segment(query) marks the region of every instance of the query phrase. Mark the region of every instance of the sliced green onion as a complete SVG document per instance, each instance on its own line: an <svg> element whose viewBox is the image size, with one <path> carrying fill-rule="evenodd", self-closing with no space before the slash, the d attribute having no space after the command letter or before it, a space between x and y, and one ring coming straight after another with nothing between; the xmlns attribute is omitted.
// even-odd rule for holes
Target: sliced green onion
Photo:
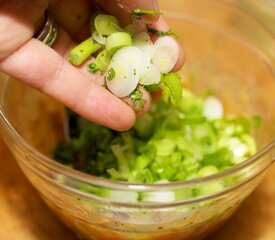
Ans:
<svg viewBox="0 0 275 240"><path fill-rule="evenodd" d="M132 46L132 40L131 35L125 32L116 32L118 33L114 33L107 37L106 43L106 47L107 51L113 54L123 47Z"/></svg>
<svg viewBox="0 0 275 240"><path fill-rule="evenodd" d="M134 36L133 41L133 46L137 47L138 48L144 52L149 55L150 58L154 58L153 57L155 53L155 48L153 43L150 38L149 34L147 32L143 32Z"/></svg>
<svg viewBox="0 0 275 240"><path fill-rule="evenodd" d="M211 96L205 99L203 109L203 115L207 117L207 118L211 120L215 119L222 118L224 114L223 106L220 100L215 97Z"/></svg>
<svg viewBox="0 0 275 240"><path fill-rule="evenodd" d="M77 66L81 64L86 60L94 53L101 48L101 45L94 42L94 41L91 36L90 38L81 43L70 51L69 57L69 61L74 65L78 65Z"/></svg>
<svg viewBox="0 0 275 240"><path fill-rule="evenodd" d="M151 142L150 141L150 145L152 145L156 148L157 152L157 156L165 157L166 156L170 156L174 151L176 147L176 140L168 139L158 139L160 140L155 140Z"/></svg>
<svg viewBox="0 0 275 240"><path fill-rule="evenodd" d="M90 33L92 34L95 30L95 20L98 15L106 14L102 11L97 11L93 13L90 20Z"/></svg>
<svg viewBox="0 0 275 240"><path fill-rule="evenodd" d="M145 87L147 91L151 92L155 92L160 90L160 84L153 84L149 85L146 85Z"/></svg>
<svg viewBox="0 0 275 240"><path fill-rule="evenodd" d="M92 185L84 183L83 183L79 185L79 189L80 191L92 194L98 194L98 189Z"/></svg>
<svg viewBox="0 0 275 240"><path fill-rule="evenodd" d="M111 149L114 155L119 163L120 170L123 175L128 174L129 172L129 163L127 157L125 155L123 147L122 147L119 145L113 145L112 144Z"/></svg>
<svg viewBox="0 0 275 240"><path fill-rule="evenodd" d="M138 202L138 200L139 194L135 192L128 191L124 191L104 189L100 189L98 195L101 197L112 200L113 201L121 201L122 198L124 202L127 202L134 203Z"/></svg>
<svg viewBox="0 0 275 240"><path fill-rule="evenodd" d="M222 181L218 181L220 182L214 182L210 183L212 182L207 183L207 185L205 185L205 184L199 187L195 190L193 195L202 196L210 194L216 193L220 191L224 190L224 186Z"/></svg>
<svg viewBox="0 0 275 240"><path fill-rule="evenodd" d="M110 63L112 55L111 55L106 49L99 53L100 54L96 57L96 61L95 63L98 69L102 71L103 72L105 72L107 70L108 66Z"/></svg>
<svg viewBox="0 0 275 240"><path fill-rule="evenodd" d="M179 56L180 52L178 44L174 38L169 36L159 38L154 44L155 48L155 53L153 59L153 64L158 67L161 73L167 73L171 71L175 66L178 61Z"/></svg>
<svg viewBox="0 0 275 240"><path fill-rule="evenodd" d="M121 49L113 56L112 61L113 62L117 62L115 61L121 62L125 61L126 62L133 66L133 74L135 74L135 69L137 74L138 71L139 77L139 78L144 76L144 75L146 71L150 66L151 65L150 61L150 57L141 50L137 48L132 46L128 46Z"/></svg>
<svg viewBox="0 0 275 240"><path fill-rule="evenodd" d="M108 75L107 79L110 81L114 79L116 74L114 69L112 68L108 70Z"/></svg>
<svg viewBox="0 0 275 240"><path fill-rule="evenodd" d="M102 35L101 35L96 31L94 31L92 35L92 37L96 43L97 42L99 44L104 45L106 44L106 40L107 38Z"/></svg>
<svg viewBox="0 0 275 240"><path fill-rule="evenodd" d="M108 36L114 33L125 31L120 27L118 19L115 16L101 14L96 17L94 22L96 31L100 34L104 36Z"/></svg>
<svg viewBox="0 0 275 240"><path fill-rule="evenodd" d="M131 16L135 19L139 20L145 15L162 15L162 12L158 11L143 9L135 9L131 12Z"/></svg>
<svg viewBox="0 0 275 240"><path fill-rule="evenodd" d="M127 96L135 90L138 84L139 79L146 73L146 69L150 67L150 60L149 56L139 49L135 47L129 46L123 48L116 52L111 61L110 65L108 66L108 70L112 68L115 70L116 74L115 78L111 81L107 81L107 86L109 90L119 97L123 97ZM144 100L141 100L140 104L144 104Z"/></svg>
<svg viewBox="0 0 275 240"><path fill-rule="evenodd" d="M147 26L147 32L150 33L151 33L159 37L170 36L177 37L177 35L170 30L168 31L160 31L156 29L151 27L148 25Z"/></svg>
<svg viewBox="0 0 275 240"><path fill-rule="evenodd" d="M182 90L181 79L179 75L174 73L171 73L164 76L163 76L162 80L161 80L164 85L162 88L163 91L162 98L165 102L175 104L181 100L182 98Z"/></svg>
<svg viewBox="0 0 275 240"><path fill-rule="evenodd" d="M143 94L139 89L137 89L134 91L129 95L135 107L135 111L138 112L142 111L145 104L146 104L146 100L142 98ZM134 69L134 72L137 72L136 71L136 69ZM133 73L135 74L136 74L136 73Z"/></svg>
<svg viewBox="0 0 275 240"><path fill-rule="evenodd" d="M212 165L212 166L210 165L208 166L204 166L206 167L201 168L197 175L201 178L213 175L219 172L218 168L217 167Z"/></svg>
<svg viewBox="0 0 275 240"><path fill-rule="evenodd" d="M161 78L161 74L159 70L155 65L151 64L149 68L147 69L146 70L144 74L141 78L139 82L141 84L146 86L149 85L158 84L160 82Z"/></svg>
<svg viewBox="0 0 275 240"><path fill-rule="evenodd" d="M158 192L145 192L140 194L140 201L142 202L159 203L165 203L174 202L175 200L175 193L172 191L160 191Z"/></svg>
<svg viewBox="0 0 275 240"><path fill-rule="evenodd" d="M94 63L92 63L88 65L88 71L92 73L96 73L98 70L98 68L96 64Z"/></svg>
<svg viewBox="0 0 275 240"><path fill-rule="evenodd" d="M234 119L226 118L211 120L202 115L203 98L195 96L189 90L182 90L183 99L177 105L169 106L161 100L155 103L151 109L151 113L137 119L134 129L122 133L111 130L80 119L76 121L77 127L73 126L71 130L75 132L69 142L63 143L57 148L55 156L60 162L93 175L104 177L114 180L140 183L157 184L165 181L174 182L202 178L216 174L244 161L256 151L256 145L250 132L252 125L250 119L244 118ZM224 189L224 182L216 182L182 191L173 191L176 199L182 199L188 197L210 194ZM141 193L138 198L141 201L168 201L174 197L163 190L163 200L155 200L155 196L161 199L160 195ZM131 93L133 99L139 99L143 96L139 90ZM110 83L117 80L117 70L116 75ZM238 182L232 178L231 185ZM63 179L59 181L68 181ZM96 191L92 189L88 191Z"/></svg>
<svg viewBox="0 0 275 240"><path fill-rule="evenodd" d="M255 154L257 150L256 142L255 141L252 136L248 134L245 134L241 136L241 138L246 145L247 143L247 146L249 150L250 154Z"/></svg>
<svg viewBox="0 0 275 240"><path fill-rule="evenodd" d="M136 124L135 122L134 128L137 133L137 135L141 137L141 138L145 138L150 136L152 134L154 121L153 117L149 114L146 114L142 117L138 117L136 120Z"/></svg>
<svg viewBox="0 0 275 240"><path fill-rule="evenodd" d="M145 155L141 155L137 157L136 160L135 165L135 169L140 170L142 170L146 168L150 164L151 160L148 156Z"/></svg>
<svg viewBox="0 0 275 240"><path fill-rule="evenodd" d="M134 91L130 94L130 98L133 100L137 100L141 99L143 94L142 93L140 90L136 90Z"/></svg>
<svg viewBox="0 0 275 240"><path fill-rule="evenodd" d="M139 77L139 73L136 69L136 74L134 74L134 69L135 67L130 64L125 58L117 58L114 56L109 66L108 67L107 72L111 69L113 68L115 72L115 77L111 80L113 81L107 81L106 83L109 90L115 95L119 97L125 97L127 96L135 90L138 84Z"/></svg>
<svg viewBox="0 0 275 240"><path fill-rule="evenodd" d="M79 170L90 174L115 180L149 184L156 184L195 179L210 176L242 162L256 152L256 144L250 132L252 127L260 125L260 118L250 119L245 118L233 119L223 117L223 107L220 101L212 96L207 98L195 96L191 91L182 88L180 76L171 72L177 63L180 51L177 41L169 36L171 32L162 32L148 26L146 31L146 24L136 20L127 28L133 35L120 27L118 20L113 16L97 13L93 18L91 25L92 37L83 42L72 50L70 54L70 61L76 65L81 64L102 46L107 45L97 55L95 62L88 65L88 70L94 74L100 69L105 79L105 85L115 96L130 98L135 105L136 112L138 106L142 109L146 102L143 98L144 90L143 84L147 90L162 90L162 98L152 105L151 112L142 117L138 118L134 127L128 131L121 133L91 123L75 114L69 117L70 139L56 148L55 157L62 163ZM225 182L214 182L209 184L182 190L156 192L143 192L135 193L96 188L87 185L79 186L81 191L88 192L117 201L123 199L127 202L167 202L215 192L223 189ZM139 9L134 11L134 17L139 18L148 14L157 14L153 11ZM154 44L148 32L161 36ZM59 181L69 184L68 180L60 177Z"/></svg>

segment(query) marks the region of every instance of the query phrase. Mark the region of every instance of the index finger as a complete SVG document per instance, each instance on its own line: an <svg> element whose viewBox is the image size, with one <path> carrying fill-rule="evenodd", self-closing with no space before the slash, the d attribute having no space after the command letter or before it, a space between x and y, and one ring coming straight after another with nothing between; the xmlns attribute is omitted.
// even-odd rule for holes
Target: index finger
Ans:
<svg viewBox="0 0 275 240"><path fill-rule="evenodd" d="M11 76L22 81L48 95L60 101L73 110L89 120L106 126L113 129L122 131L130 128L134 124L135 118L135 113L129 106L102 87L99 86L88 78L82 73L67 62L52 49L48 47L41 42L35 39L31 39L18 50L5 59L0 64L0 69Z"/></svg>

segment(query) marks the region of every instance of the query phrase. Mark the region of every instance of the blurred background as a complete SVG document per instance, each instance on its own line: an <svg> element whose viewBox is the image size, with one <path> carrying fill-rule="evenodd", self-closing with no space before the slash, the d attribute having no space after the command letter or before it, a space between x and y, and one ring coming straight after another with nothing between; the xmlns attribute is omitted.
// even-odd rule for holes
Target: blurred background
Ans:
<svg viewBox="0 0 275 240"><path fill-rule="evenodd" d="M265 25L275 34L275 0L224 0L224 2L228 2L228 3L233 5L258 19L260 21Z"/></svg>

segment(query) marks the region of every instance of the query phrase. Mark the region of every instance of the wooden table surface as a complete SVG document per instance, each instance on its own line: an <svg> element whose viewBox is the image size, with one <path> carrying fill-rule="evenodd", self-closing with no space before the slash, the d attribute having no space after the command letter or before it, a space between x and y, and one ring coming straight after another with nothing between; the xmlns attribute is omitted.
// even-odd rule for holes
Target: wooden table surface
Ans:
<svg viewBox="0 0 275 240"><path fill-rule="evenodd" d="M24 176L15 160L0 137L0 232L0 240L76 240L75 235L68 229L54 216L41 199L36 191ZM262 184L258 188L243 204L233 217L217 232L207 239L211 240L275 240L275 166L273 166Z"/></svg>

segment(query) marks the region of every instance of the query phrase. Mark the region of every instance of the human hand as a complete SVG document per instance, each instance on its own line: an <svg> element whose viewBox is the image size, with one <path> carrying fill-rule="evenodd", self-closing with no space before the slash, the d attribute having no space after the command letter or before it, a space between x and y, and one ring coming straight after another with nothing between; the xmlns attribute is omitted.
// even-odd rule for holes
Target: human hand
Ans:
<svg viewBox="0 0 275 240"><path fill-rule="evenodd" d="M126 23L129 19L131 10L137 8L158 10L157 0L120 0L119 3L123 5L123 10L116 0L97 0L93 1L89 0L41 0L37 1L33 0L0 0L0 70L46 94L65 104L65 105L89 120L117 130L125 130L129 128L134 124L136 114L125 102L111 94L109 91L100 86L102 80L100 77L89 74L85 71L86 67L76 68L68 63L67 56L70 49L89 35L89 22L91 14L96 9L95 4L99 5L109 13L118 17L122 23ZM43 18L46 9L52 15L59 26L59 36L53 48L47 46L33 37L37 27ZM170 30L164 21L156 16L146 16L141 20L147 23L154 23L154 27L163 31ZM183 60L182 53L174 70L176 70L181 67ZM150 102L148 93L145 94Z"/></svg>

